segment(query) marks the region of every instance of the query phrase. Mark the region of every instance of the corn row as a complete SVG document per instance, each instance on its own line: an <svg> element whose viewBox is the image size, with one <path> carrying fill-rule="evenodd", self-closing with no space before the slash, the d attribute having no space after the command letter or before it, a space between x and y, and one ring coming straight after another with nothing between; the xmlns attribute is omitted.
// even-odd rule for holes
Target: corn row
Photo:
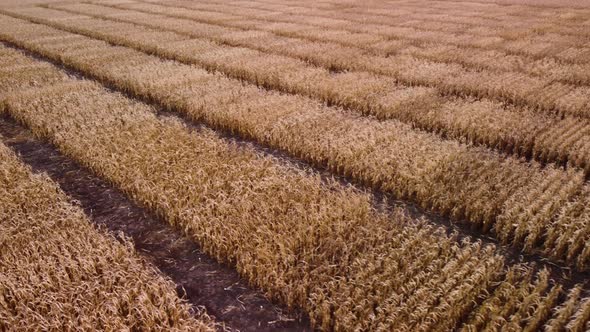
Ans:
<svg viewBox="0 0 590 332"><path fill-rule="evenodd" d="M158 27L168 27L173 26L173 30L184 32L196 37L208 36L216 40L233 45L251 47L262 51L278 53L283 55L299 57L304 60L313 62L328 68L351 70L367 70L379 74L392 75L391 71L382 69L390 66L384 59L371 57L355 49L339 47L331 44L305 43L300 40L291 41L287 38L282 41L275 36L269 36L255 31L239 32L227 32L223 35L220 28L203 28L203 24L191 28L187 21L177 21L155 17L149 18L141 15L125 19L135 23L151 22L147 25ZM572 85L567 85L564 90L560 84L555 83L542 90L544 95L550 96L539 101L535 98L527 98L528 91L524 91L521 95L528 102L541 108L552 109L566 109L577 114L586 107L587 94L583 88L577 92L579 96L567 94L572 90ZM557 64L550 73L533 69L532 71L544 77L555 79L555 75L560 76L563 71ZM566 76L570 77L578 75L585 75L588 71L578 67L568 69ZM419 67L421 64L411 64L414 60L413 56L405 57L401 64L395 65L398 67L409 61L411 66ZM563 100L578 99L582 104L569 104ZM100 7L91 7L86 9L86 14L96 10L101 11ZM452 91L455 84L451 82L450 87L443 88L443 91ZM469 77L468 73L464 74L454 73L455 75ZM352 44L359 44L359 40L353 39ZM461 79L457 78L455 83L462 84ZM479 58L469 54L468 59ZM544 63L539 67L544 69L548 65ZM570 80L578 83L580 77ZM121 19L121 11L117 14L117 19ZM457 67L452 70L464 71ZM401 79L397 75L393 75L396 79ZM401 80L405 81L403 72ZM351 36L346 36L347 41ZM184 9L183 15L187 15ZM171 15L167 11L165 15ZM455 54L450 57L456 58ZM507 74L500 77L505 78Z"/></svg>
<svg viewBox="0 0 590 332"><path fill-rule="evenodd" d="M590 330L590 297L583 298L583 287L579 285L570 290L566 301L560 306L555 311L552 319L548 321L545 327L545 331L563 331L580 332Z"/></svg>
<svg viewBox="0 0 590 332"><path fill-rule="evenodd" d="M465 331L539 331L543 326L543 322L550 318L552 308L558 305L558 298L561 291L561 285L551 285L548 270L540 270L533 282L533 271L526 266L517 266L510 268L504 280L498 285L493 293L475 310L470 314L466 322L460 330Z"/></svg>
<svg viewBox="0 0 590 332"><path fill-rule="evenodd" d="M548 229L542 228L543 220L550 220L557 210L565 204L569 198L575 195L580 188L579 181L584 181L580 178L576 178L581 174L569 173L571 174L553 173L544 178L535 179L534 189L521 190L509 199L507 205L511 207L505 210L503 214L499 216L495 228L501 239L510 239L517 243L524 243L524 248L529 250L535 247L547 230L550 234L553 230L552 226ZM559 223L568 226L572 224L564 222Z"/></svg>
<svg viewBox="0 0 590 332"><path fill-rule="evenodd" d="M121 5L117 7L164 14L170 16L193 19L202 22L251 30L263 30L287 37L293 37L324 42L333 42L346 46L358 47L377 55L407 55L437 62L459 63L466 66L478 69L491 69L497 71L521 71L530 75L548 77L568 83L578 83L589 82L587 73L588 65L584 64L564 64L552 59L535 60L514 55L508 56L503 52L495 50L473 49L467 49L451 45L442 45L435 43L420 45L404 39L376 41L374 37L370 32L381 31L382 27L372 26L363 33L338 32L338 26L323 26L304 25L305 19L299 16L291 17L262 15L248 16L252 19L243 19L244 11L231 7L225 9L232 14L227 17L220 17L209 12L192 11L190 7L199 8L202 3L184 6L180 8L172 7L168 4L136 4L132 3ZM332 48L327 43L326 48L336 55L340 54L344 51L351 52L349 48L340 47ZM357 49L355 53L360 57L365 55ZM437 30L444 23L439 22ZM324 28L331 28L327 32ZM571 37L574 41L579 39Z"/></svg>
<svg viewBox="0 0 590 332"><path fill-rule="evenodd" d="M588 254L590 251L590 193L586 192L581 195L579 199L569 203L562 208L557 217L553 226L548 228L547 239L547 247L553 250L547 249L547 254L553 257L560 257L570 261L577 261L577 265L581 267L590 265L588 258Z"/></svg>
<svg viewBox="0 0 590 332"><path fill-rule="evenodd" d="M295 19L286 21L286 23L306 23L333 29L342 29L344 34L368 34L371 38L380 37L389 40L410 40L413 44L436 43L470 49L498 50L510 56L515 55L534 59L551 58L567 63L588 64L589 60L583 56L590 54L590 48L578 41L580 36L585 37L590 36L583 28L575 27L564 32L579 38L568 38L559 34L563 33L564 28L560 27L561 21L550 26L544 25L536 27L529 25L525 22L519 23L520 28L514 28L511 23L503 25L500 33L483 36L480 32L485 29L480 26L476 29L456 31L444 31L444 25L458 15L449 13L445 18L446 22L436 24L430 30L422 21L415 24L408 24L408 18L412 17L417 9L413 7L410 11L396 13L395 16L382 14L390 14L391 10L386 10L374 16L370 13L363 15L358 14L359 9L351 9L352 12L342 11L308 9L308 10L297 9ZM239 14L247 10L258 10L252 17L269 17L272 12L289 12L289 6L271 7L266 2L256 2L252 5L245 3L240 3L228 8L227 3L219 3L215 5L182 1L175 1L168 4L198 9L231 14ZM543 36L536 37L540 30L559 35L551 38L549 42L543 42ZM143 2L159 3L153 0L142 1ZM349 22L344 25L342 21Z"/></svg>
<svg viewBox="0 0 590 332"><path fill-rule="evenodd" d="M532 34L539 37L551 36L556 33L562 39L572 36L590 36L589 32L583 29L583 25L589 25L588 20L590 13L586 11L577 11L571 8L566 9L565 15L556 15L556 10L551 8L536 17L534 8L528 6L522 13L513 7L508 8L504 13L495 12L484 14L473 8L469 9L463 4L455 8L447 5L438 7L429 2L427 7L424 2L411 4L402 4L398 2L392 7L380 8L373 2L369 8L359 8L353 5L335 9L330 7L322 8L315 2L311 4L298 3L294 6L293 2L284 4L268 1L242 1L232 7L227 8L227 3L215 1L207 1L198 3L209 10L218 10L224 12L237 7L247 13L262 15L278 11L301 16L300 20L321 23L339 23L338 27L344 27L352 21L358 23L363 27L367 24L377 24L396 27L409 27L424 31L443 31L455 33L465 33L488 37L498 36L510 40L514 40ZM194 4L186 1L176 1L172 3L185 3ZM582 45L582 41L578 40L573 45ZM556 19L552 23L547 19Z"/></svg>
<svg viewBox="0 0 590 332"><path fill-rule="evenodd" d="M561 8L539 8L535 6L483 6L477 3L464 2L455 4L448 2L437 3L430 1L430 6L424 6L424 1L398 1L387 3L371 3L370 7L365 6L362 12L359 12L359 5L352 3L347 3L323 1L300 1L296 3L288 1L274 1L266 0L262 1L241 1L232 3L250 9L266 9L275 11L296 12L304 12L314 8L318 11L331 10L338 13L357 12L360 16L367 17L371 15L376 16L387 16L391 18L405 17L407 15L414 19L416 15L428 15L429 21L438 19L442 22L453 22L461 24L480 25L498 27L508 24L515 27L524 27L534 23L545 23L551 19L561 19L566 27L572 27L581 20L587 20L590 13L587 9L575 8L567 4ZM226 2L210 0L203 3L220 5ZM558 18L550 15L556 12L560 14ZM523 21L515 21L516 18Z"/></svg>
<svg viewBox="0 0 590 332"><path fill-rule="evenodd" d="M205 313L193 316L190 306L178 298L174 283L167 279L154 268L139 258L129 242L121 243L112 236L93 228L81 209L71 204L60 188L45 175L33 175L6 146L0 143L0 239L3 257L0 263L0 330L6 331L13 330L172 330L215 331L213 324ZM40 80L48 73L40 71ZM45 84L52 84L49 79Z"/></svg>
<svg viewBox="0 0 590 332"><path fill-rule="evenodd" d="M371 276L388 284L403 274L407 278L450 279L460 270L464 279L448 283L440 296L458 311L468 311L487 284L496 281L504 260L489 247L483 247L478 243L460 243L422 221L409 218L401 209L385 216L373 210L370 196L332 182L324 182L318 177L258 153L249 146L238 146L220 138L209 130L191 130L172 118L158 118L150 107L109 91L94 82L72 79L64 83L26 91L3 100L5 111L30 127L35 134L48 139L67 155L85 165L184 231L202 245L203 249L221 261L231 263L248 280L291 307L298 306L309 312L315 326L327 329L348 330L353 326L380 324L387 328L392 322L372 321L374 306L360 303L354 308L338 307L340 293L373 294L376 304L392 296L411 297L402 285L388 287L346 281L364 273L366 266L383 266ZM448 324L458 323L457 315L443 312L426 320L425 314L406 317L408 324L418 327L433 323L432 318ZM438 260L437 268L423 270L414 266L428 266L431 260ZM402 253L412 253L417 261L408 262ZM357 317L352 311L362 307L366 315ZM437 304L432 302L425 310L437 310ZM469 262L469 268L461 268L463 261ZM388 310L397 310L399 306L391 305ZM349 322L335 328L336 322ZM449 296L461 292L462 298Z"/></svg>
<svg viewBox="0 0 590 332"><path fill-rule="evenodd" d="M565 35L580 31L580 23L588 25L587 20L589 13L587 9L576 8L574 1L554 1L550 0L540 1L526 1L496 0L495 3L519 4L523 6L483 6L479 3L460 3L452 4L443 2L439 5L431 2L429 7L423 6L424 2L420 1L404 4L396 3L394 7L390 6L383 7L371 6L369 12L385 17L391 17L398 5L402 5L408 10L436 14L451 22L455 22L461 24L480 25L494 27L515 27L521 30L533 26L535 30L544 28L553 27L560 30L549 30L553 31L559 31L563 28ZM538 8L537 5L547 5L553 3L545 8ZM343 11L352 11L356 8L348 8ZM562 27L555 23L562 23ZM584 31L585 36L589 33ZM551 8L553 7L564 7L562 8ZM554 6L558 4L563 6ZM434 15L429 17L438 17Z"/></svg>
<svg viewBox="0 0 590 332"><path fill-rule="evenodd" d="M2 81L0 81L0 98L4 98L8 96L13 92L17 92L41 85L62 82L69 77L62 72L57 72L50 64L42 62L34 61L29 58L24 57L20 54L14 54L14 52L5 48L0 48L0 77L2 77ZM19 77L12 76L12 73L18 69Z"/></svg>
<svg viewBox="0 0 590 332"><path fill-rule="evenodd" d="M125 3L114 7L149 13L160 14L170 17L189 19L196 22L227 27L225 35L210 36L216 40L236 46L255 48L262 51L297 57L322 65L330 60L346 59L345 63L336 62L337 67L356 68L361 67L365 70L382 72L372 66L370 60L362 62L352 60L377 56L409 56L425 60L452 64L456 63L480 71L490 70L498 72L519 72L538 77L543 77L569 84L590 84L590 64L578 64L564 63L552 58L532 59L517 55L508 55L503 51L473 48L467 49L454 45L442 45L436 42L419 44L406 39L387 40L383 38L377 39L370 32L381 31L380 26L372 26L364 33L354 33L339 30L340 23L335 26L330 22L330 26L305 24L305 17L294 15L272 15L264 14L252 15L240 8L228 7L219 12L201 11L203 3L191 3L192 5L177 7L169 3ZM276 40L276 36L281 36L289 48L278 48L266 43L267 39ZM88 6L83 4L54 5L50 7L78 10ZM103 15L110 14L97 6L92 6L92 13ZM189 22L180 26L181 30L187 30ZM328 53L311 52L314 48L323 50ZM190 30L201 32L205 24L199 24L199 29ZM235 28L249 32L240 33L229 28ZM249 35L255 34L256 38L245 38ZM155 22L149 21L148 25L156 26ZM572 37L572 43L580 38ZM216 13L229 14L224 17ZM437 27L445 23L436 22ZM561 40L550 41L555 44ZM199 37L208 37L200 33ZM274 38L269 37L269 33L273 34Z"/></svg>
<svg viewBox="0 0 590 332"><path fill-rule="evenodd" d="M557 136L570 130L571 119L560 119L535 113L530 109L515 107L507 107L498 103L455 98L442 100L433 88L403 87L386 78L360 72L333 74L326 69L314 68L294 59L276 56L267 56L248 49L224 47L200 39L190 40L166 41L183 38L181 34L169 37L169 32L159 32L129 24L103 21L91 18L76 20L68 13L43 9L33 9L26 12L36 12L35 17L46 17L49 12L51 19L61 21L61 17L68 17L68 29L154 53L166 58L176 59L185 63L196 63L210 70L219 70L231 76L283 91L301 94L320 99L328 103L349 107L384 119L393 118L410 123L418 128L436 132L447 137L489 146L510 153L528 156L532 155L541 161L568 163L585 169L590 173L590 157L581 146L590 139L590 123L586 120L580 120L575 124L580 130L570 140L568 146L558 145L561 139L542 140L545 132ZM158 22L153 18L145 18L140 21ZM122 37L120 31L129 31Z"/></svg>
<svg viewBox="0 0 590 332"><path fill-rule="evenodd" d="M401 199L409 199L423 206L458 220L466 220L485 230L495 230L500 240L530 249L543 247L544 234L552 223L552 214L567 202L572 200L585 184L582 172L550 168L542 169L537 165L501 157L484 149L470 147L451 141L444 141L433 135L415 131L406 125L393 121L381 122L347 113L301 97L270 92L192 67L174 62L166 61L126 48L115 47L94 39L94 45L89 45L90 39L79 35L75 40L70 33L53 30L54 36L63 36L66 48L54 38L36 37L52 29L15 19L6 19L11 24L3 30L5 38L53 59L60 60L87 74L148 100L156 102L164 108L182 113L195 120L257 141L262 144L279 149L314 164L327 167L333 172L353 178L357 181L393 194ZM523 222L519 232L500 232L500 225ZM534 189L545 179L553 179L553 184L544 193ZM539 207L532 210L519 208L528 204ZM501 221L495 229L496 218ZM515 234L521 235L516 241Z"/></svg>
<svg viewBox="0 0 590 332"><path fill-rule="evenodd" d="M576 87L570 84L554 82L548 77L535 77L517 72L487 72L483 81L482 73L464 68L460 65L440 63L418 59L410 55L404 55L388 58L366 55L356 49L296 40L290 40L269 33L254 31L221 33L219 27L201 29L202 24L195 26L186 21L143 13L135 13L122 10L112 9L109 16L94 13L96 6L86 5L71 7L67 5L59 8L76 8L72 11L103 18L133 23L173 31L179 31L188 36L202 38L204 34L216 41L247 48L239 55L249 57L253 67L269 56L257 51L277 53L275 63L287 67L308 67L308 70L300 70L304 74L308 72L314 75L313 68L289 57L299 58L306 61L310 60L329 69L369 71L374 74L388 76L400 82L411 85L423 85L436 88L439 93L460 95L472 95L510 101L523 106L530 105L550 112L554 111L586 117L590 98L590 87ZM276 73L268 73L271 69L257 71L241 78L256 82L264 82L271 87L276 85ZM55 17L61 13L36 9L22 9L16 13L44 19L55 24ZM279 83L281 90L315 95L326 90L319 87L294 88L287 82ZM214 59L192 56L189 60L207 66L225 66ZM158 44L148 48L151 52L158 53ZM234 72L241 70L226 67L225 71ZM98 11L105 13L108 9L99 7ZM178 58L178 53L172 52L171 57ZM537 99L538 94L546 96L542 100ZM76 29L84 29L83 25L76 25ZM329 77L327 69L322 76ZM564 95L568 95L567 102L563 101ZM126 19L119 15L130 15ZM578 94L573 99L572 93Z"/></svg>
<svg viewBox="0 0 590 332"><path fill-rule="evenodd" d="M286 13L291 17L297 17L298 21L324 23L330 23L332 27L336 27L354 29L350 23L378 24L395 27L408 27L426 31L444 31L450 33L455 33L467 32L481 36L501 36L506 38L514 36L508 33L514 31L521 33L544 31L556 33L571 34L589 34L581 29L575 29L575 22L569 22L561 18L561 26L553 22L547 22L547 17L535 18L528 10L525 16L518 16L518 22L514 17L502 19L497 12L491 16L483 16L471 9L467 14L465 6L457 9L446 7L433 10L432 2L428 8L421 3L417 5L411 5L396 3L394 7L386 8L377 8L378 4L371 4L370 8L363 8L362 13L359 7L353 5L345 8L322 8L316 3L311 4L295 3L291 2L283 4L269 1L242 1L228 6L227 2L219 1L204 1L197 4L186 1L173 1L167 3L193 5L206 10L222 12L243 13L250 15L267 16L277 12ZM509 10L505 15L516 15L515 10ZM585 17L590 16L586 12Z"/></svg>

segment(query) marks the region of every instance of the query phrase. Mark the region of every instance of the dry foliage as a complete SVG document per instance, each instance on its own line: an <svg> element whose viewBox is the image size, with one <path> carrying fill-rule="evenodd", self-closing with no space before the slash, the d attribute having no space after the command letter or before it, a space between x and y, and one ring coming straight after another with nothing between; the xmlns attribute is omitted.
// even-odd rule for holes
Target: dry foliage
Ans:
<svg viewBox="0 0 590 332"><path fill-rule="evenodd" d="M190 10L186 15L210 23L241 27L252 29L265 29L255 22L263 22L267 25L291 29L290 33L308 33L312 36L322 36L321 32L313 28L324 28L323 38L363 47L397 41L410 42L412 46L418 48L427 43L450 47L458 46L476 52L481 49L493 49L510 56L521 57L533 53L530 49L522 49L520 53L512 51L508 43L526 35L535 41L551 41L560 45L575 46L583 50L583 40L572 38L576 35L586 36L590 34L579 25L580 21L587 24L588 12L567 10L563 15L555 15L555 9L542 14L527 6L521 14L514 8L506 7L505 11L497 10L486 13L469 8L467 3L463 2L454 8L420 1L405 4L395 1L386 8L376 8L376 1L370 4L365 1L346 9L322 8L322 4L334 8L342 2L327 4L294 2L272 3L265 1L241 1L230 4L222 0L213 0L196 2L188 1L176 1L140 0L141 4L135 2L114 4L132 8L158 8L165 5L174 14L182 13L181 9ZM543 44L534 48L534 54L548 50L547 45ZM561 50L555 50L550 55L562 60ZM349 40L339 36L347 36L358 43L354 44ZM378 38L384 41L373 43L369 42ZM556 41L558 35L563 38Z"/></svg>
<svg viewBox="0 0 590 332"><path fill-rule="evenodd" d="M5 145L0 143L0 331L47 330L63 331L72 330L120 330L215 331L213 324L205 314L194 315L192 308L178 297L174 284L137 256L129 242L121 242L103 231L95 229L79 207L72 205L57 185L44 175L33 175Z"/></svg>
<svg viewBox="0 0 590 332"><path fill-rule="evenodd" d="M576 170L565 171L551 167L543 169L538 165L500 156L486 149L472 147L419 131L396 121L380 121L348 113L299 96L284 95L264 90L197 68L171 61L166 61L127 48L112 46L103 42L15 19L6 18L10 23L0 34L18 44L69 65L83 72L147 100L154 101L164 108L183 113L198 121L204 121L215 128L221 128L270 146L281 149L315 164L326 166L333 171L393 194L400 198L413 200L423 206L460 220L466 220L485 230L494 230L500 240L530 250L540 247L551 248L544 245L545 235L554 224L552 219L563 205L575 199L585 186L583 173ZM580 246L570 242L568 246Z"/></svg>
<svg viewBox="0 0 590 332"><path fill-rule="evenodd" d="M551 317L552 309L558 305L558 299L562 287L558 285L552 285L549 279L547 270L542 270L535 276L531 268L516 265L509 270L506 277L476 310L472 312L462 330L467 331L537 331L542 329L544 321ZM554 319L545 327L549 329L562 330L568 324L567 317L558 321ZM558 314L558 318L568 313Z"/></svg>
<svg viewBox="0 0 590 332"><path fill-rule="evenodd" d="M272 89L309 96L330 104L342 106L383 119L397 119L418 128L438 133L443 136L484 145L498 150L525 156L532 155L542 161L568 163L590 170L590 160L587 154L580 154L576 148L590 140L588 120L577 119L580 130L575 137L568 137L569 122L551 114L542 114L533 109L539 107L551 110L567 109L570 114L582 115L588 108L590 95L586 89L558 82L544 74L545 83L536 83L535 79L512 73L493 73L483 80L479 71L461 75L455 72L463 69L455 64L427 63L405 55L392 58L373 58L336 46L286 39L280 36L265 36L255 31L245 31L198 23L189 20L87 4L59 5L68 12L39 8L15 10L11 12L52 25L190 64L196 64L210 70L220 71L230 76ZM532 97L521 106L511 106L485 100L481 102L462 97L474 89L487 88L500 89L497 96L509 96L522 89L521 95ZM409 77L409 84L420 83L420 76L433 81L433 87L399 85L400 77L383 76L400 72ZM559 146L550 141L539 139L546 131L570 138L571 145ZM438 85L448 78L458 81L445 89ZM442 98L441 94L455 93L460 98ZM334 74L333 69L354 71ZM589 72L581 67L572 72L581 73ZM126 7L136 10L137 3ZM319 66L309 65L309 60ZM364 64L349 64L360 61ZM85 14L80 16L69 12Z"/></svg>
<svg viewBox="0 0 590 332"><path fill-rule="evenodd" d="M582 268L590 266L590 257L588 254L590 251L590 194L587 190L579 198L574 201L569 203L562 208L550 229L549 227L547 238L547 254L553 257L560 258L564 258L569 261L576 261L578 266Z"/></svg>
<svg viewBox="0 0 590 332"><path fill-rule="evenodd" d="M471 46L441 43L441 38L448 34L459 34L465 31L465 21L449 22L434 14L416 14L416 20L399 17L381 22L370 17L369 22L353 22L343 19L341 12L310 10L306 13L289 8L277 10L246 8L233 5L183 1L157 2L151 3L130 3L116 4L112 7L133 10L126 12L118 11L117 19L134 21L140 24L169 29L182 33L188 33L196 37L205 37L229 45L253 48L266 52L296 57L324 66L380 72L379 68L371 64L374 60L384 56L410 56L428 62L459 64L471 70L490 70L494 72L519 72L527 75L549 78L573 84L590 82L590 74L582 69L590 68L587 63L565 63L553 58L537 59L518 54L509 54L501 49L497 43L491 48L474 47L499 35L498 26L485 27L480 20L469 33L480 38L472 41L480 43ZM110 18L115 18L114 12L101 7L76 4L50 6L50 7L83 12L95 15L106 15ZM550 42L572 47L584 47L579 38L555 33L556 37L535 36L537 43ZM434 30L438 39L422 40L412 38L416 30ZM151 16L151 21L140 21L135 19L146 16L140 13L160 14L164 16ZM391 25L403 20L396 26L397 30ZM313 49L324 52L314 54ZM186 19L181 21L169 18Z"/></svg>
<svg viewBox="0 0 590 332"><path fill-rule="evenodd" d="M296 157L457 220L463 220L503 241L586 272L590 266L590 188L583 176L590 174L590 11L582 10L437 1L362 1L263 0L225 1L107 0L81 4L67 3L1 9L0 39L74 69L86 77L194 120ZM398 210L386 213L374 210L373 197L266 154L249 144L235 143L210 129L191 128L174 117L158 115L156 109L87 80L70 76L56 67L2 46L0 50L0 110L30 127L35 134L52 142L65 154L83 164L189 235L217 260L233 265L245 279L288 306L304 309L318 329L344 331L447 331L460 327L466 331L582 331L590 329L590 301L584 284L568 288L551 280L549 270L536 271L527 264L504 267L504 258L492 247L447 234ZM116 259L141 265L141 287L165 297L166 305L117 320L115 324L162 324L160 309L171 315L168 324L199 324L169 289L171 284L133 256L131 249L109 242L115 253L99 259ZM59 239L51 243L56 261L72 263ZM126 301L132 286L115 296L96 292L110 301ZM67 287L54 289L56 302L71 294ZM77 209L68 205L72 220L85 219ZM121 313L96 311L101 320ZM24 245L9 238L11 246ZM211 327L205 316L202 328ZM51 229L56 235L69 230Z"/></svg>
<svg viewBox="0 0 590 332"><path fill-rule="evenodd" d="M584 286L578 285L570 290L566 301L561 306L557 307L552 318L548 322L545 327L545 331L565 331L580 332L590 330L590 296L584 297Z"/></svg>
<svg viewBox="0 0 590 332"><path fill-rule="evenodd" d="M37 135L48 138L65 153L107 179L190 235L218 260L234 264L240 273L271 296L289 305L304 308L318 327L340 330L361 329L407 329L453 326L473 307L475 299L500 277L504 260L492 250L478 243L458 242L421 221L411 219L399 211L387 216L374 211L369 196L333 183L325 183L319 178L269 157L262 156L247 146L239 147L217 136L209 130L191 131L174 119L157 117L151 108L106 90L97 84L72 78L69 82L31 90L5 99L4 105L7 112L32 128Z"/></svg>

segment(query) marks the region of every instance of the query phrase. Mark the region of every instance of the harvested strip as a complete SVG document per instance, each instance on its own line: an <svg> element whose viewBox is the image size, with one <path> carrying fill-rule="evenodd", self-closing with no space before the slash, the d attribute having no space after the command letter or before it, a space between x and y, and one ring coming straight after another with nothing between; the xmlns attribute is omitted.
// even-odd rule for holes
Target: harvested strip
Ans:
<svg viewBox="0 0 590 332"><path fill-rule="evenodd" d="M179 63L161 60L126 48L116 47L95 40L92 46L87 45L92 39L80 36L73 40L72 34L14 19L6 19L11 23L5 30L4 37L29 49L70 65L88 75L98 78L120 89L157 103L163 108L180 112L191 118L282 150L300 158L394 195L398 198L411 200L457 220L466 220L485 231L493 229L500 240L532 251L531 243L535 243L535 248L544 246L544 234L551 225L554 212L567 202L574 200L584 185L584 174L575 170L564 171L550 167L543 169L537 165L499 156L484 149L474 148L454 142L441 140L435 136L413 130L407 126L394 121L380 122L346 113L303 98L269 92ZM53 38L48 42L34 38L42 31L66 38L69 46L64 50ZM546 191L537 191L537 185L546 179L553 181ZM528 204L536 206L533 210L526 209Z"/></svg>
<svg viewBox="0 0 590 332"><path fill-rule="evenodd" d="M204 313L199 313L194 317L188 304L178 298L174 284L137 256L129 242L120 243L111 235L95 229L79 207L73 205L57 185L44 175L33 175L6 146L0 142L0 246L2 253L0 264L0 330L67 330L74 329L97 330L179 330L215 331L213 324Z"/></svg>
<svg viewBox="0 0 590 332"><path fill-rule="evenodd" d="M590 133L586 130L580 131L571 147L561 148L555 145L553 141L534 142L545 131L559 134L567 128L562 124L570 121L541 115L527 108L506 107L498 103L460 99L442 101L435 89L416 87L411 88L400 86L388 78L361 72L332 74L328 70L307 66L299 60L255 54L252 50L219 46L209 41L189 40L167 43L167 37L146 42L145 34L150 30L133 25L86 18L78 23L67 13L42 9L33 9L37 13L41 10L44 15L50 12L52 18L57 19L61 15L78 28L72 30L112 42L132 47L170 59L175 59L188 64L196 63L210 70L220 70L231 76L284 92L297 93L318 98L328 103L347 107L383 118L394 118L409 123L418 128L436 132L446 137L488 146L527 157L533 156L544 162L570 163L574 166L583 168L590 174L590 155L579 152L573 145L590 140ZM573 109L583 110L583 98L571 105ZM590 120L580 120L579 125L585 129L590 127ZM121 38L117 31L136 31ZM559 155L559 160L549 159ZM141 21L154 21L154 19L144 19ZM121 26L117 30L112 25Z"/></svg>
<svg viewBox="0 0 590 332"><path fill-rule="evenodd" d="M493 249L477 243L459 243L421 221L411 219L399 211L387 216L373 211L370 196L334 183L324 183L321 179L272 158L259 155L251 147L232 144L208 130L191 131L174 119L158 119L149 107L108 91L95 83L73 80L68 84L55 85L13 96L4 101L5 110L32 128L35 134L48 138L65 153L115 184L141 203L156 211L171 223L183 229L209 253L221 261L234 265L241 274L268 294L292 307L303 307L310 315L315 326L330 329L338 323L341 329L361 328L374 324L389 326L392 322L374 320L376 305L393 296L401 301L382 310L383 318L415 298L415 292L407 292L401 277L417 282L417 293L432 298L427 307L443 313L436 320L453 326L473 307L474 301L500 274L504 259L495 255ZM433 323L425 313L403 318L408 330ZM340 294L374 294L369 302L345 306ZM370 276L381 283L349 283L342 275L353 280L364 275L368 266L377 268ZM419 280L441 280L435 295L428 292L430 285ZM455 312L445 312L438 304L443 299L455 307ZM452 280L456 272L464 275L461 280ZM453 296L456 292L463 294L459 300ZM381 287L382 282L392 286Z"/></svg>
<svg viewBox="0 0 590 332"><path fill-rule="evenodd" d="M285 309L271 303L259 292L253 289L230 267L222 266L203 253L194 242L180 233L164 221L149 213L129 200L124 194L61 154L51 145L35 139L30 131L10 120L0 118L0 136L4 135L4 143L19 155L20 159L32 167L35 173L46 172L69 197L76 200L93 222L105 227L114 234L123 234L132 239L135 249L145 258L174 281L179 292L194 306L203 306L209 315L214 315L216 322L226 330L255 331L274 331L278 329L285 331L305 331L309 329L309 321L304 318L300 319L295 315L287 315Z"/></svg>

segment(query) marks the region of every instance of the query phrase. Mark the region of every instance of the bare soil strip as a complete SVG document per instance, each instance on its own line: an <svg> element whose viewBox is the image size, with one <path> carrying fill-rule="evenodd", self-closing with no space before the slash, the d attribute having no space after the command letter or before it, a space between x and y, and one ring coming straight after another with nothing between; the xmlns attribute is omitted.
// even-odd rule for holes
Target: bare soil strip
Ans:
<svg viewBox="0 0 590 332"><path fill-rule="evenodd" d="M230 330L251 331L272 331L279 329L286 331L309 331L310 322L300 313L287 314L279 305L269 302L260 292L250 288L234 269L221 265L202 252L196 244L159 218L133 202L121 192L83 167L63 155L52 145L36 139L29 130L17 124L11 119L3 117L0 121L0 134L4 143L19 154L22 160L31 166L34 171L47 173L71 197L77 200L87 215L97 224L106 226L112 232L122 234L132 239L137 250L177 284L179 294L185 297L193 305L206 307L208 313Z"/></svg>

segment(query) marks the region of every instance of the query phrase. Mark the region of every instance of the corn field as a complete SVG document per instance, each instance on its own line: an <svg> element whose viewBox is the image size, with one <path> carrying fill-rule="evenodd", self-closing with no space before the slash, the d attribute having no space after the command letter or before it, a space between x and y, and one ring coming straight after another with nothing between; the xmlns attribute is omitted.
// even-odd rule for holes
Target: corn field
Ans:
<svg viewBox="0 0 590 332"><path fill-rule="evenodd" d="M329 0L84 0L0 1L0 331L41 330L312 331L590 331L590 6L573 1ZM30 133L31 146L44 144L129 200L201 250L224 273L236 272L249 290L268 300L285 318L255 325L243 319L255 310L238 297L223 312L199 302L192 285L231 291L231 286L214 284L221 276L211 273L211 284L200 285L164 268L170 261L142 249L133 235L111 231L64 188L77 180L70 173L46 175L16 150L23 138L2 129L3 123Z"/></svg>

